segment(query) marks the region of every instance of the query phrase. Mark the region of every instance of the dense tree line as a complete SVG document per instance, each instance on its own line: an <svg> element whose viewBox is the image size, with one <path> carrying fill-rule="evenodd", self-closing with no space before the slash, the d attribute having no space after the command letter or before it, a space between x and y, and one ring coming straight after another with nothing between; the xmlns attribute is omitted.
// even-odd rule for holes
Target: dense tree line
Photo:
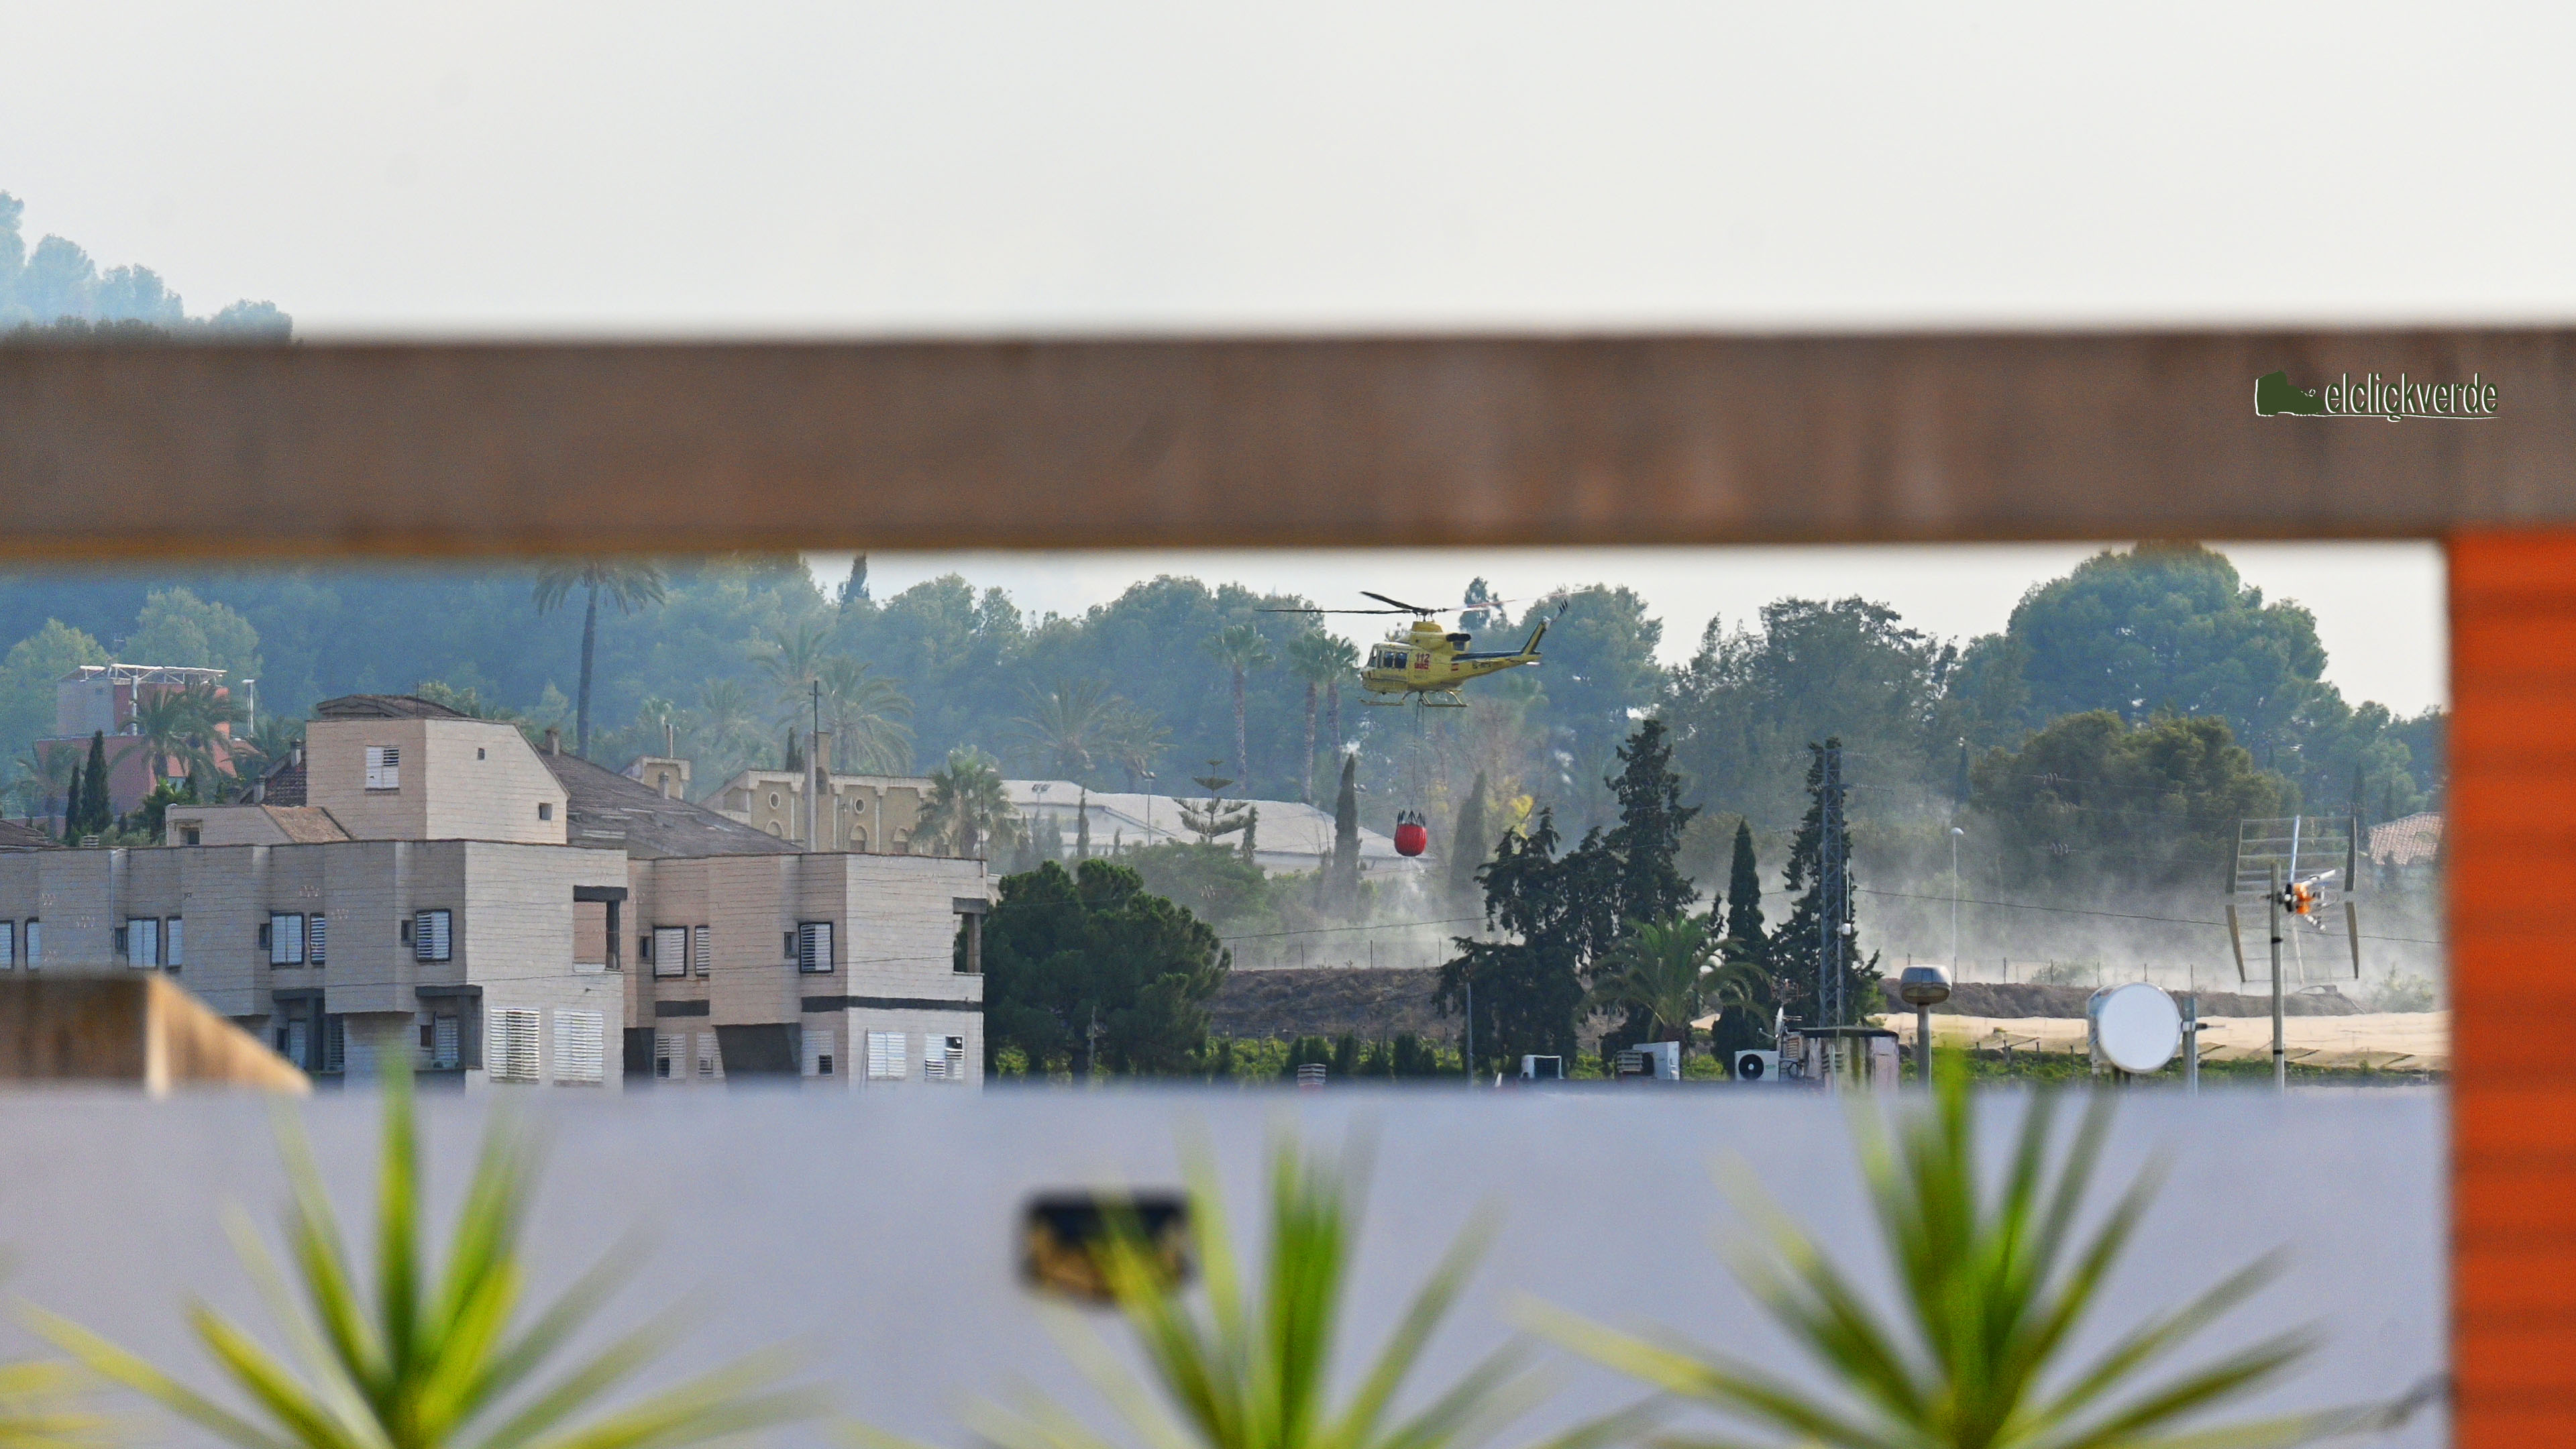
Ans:
<svg viewBox="0 0 2576 1449"><path fill-rule="evenodd" d="M29 249L21 231L24 202L0 192L0 341L96 341L167 340L174 337L208 339L285 340L291 332L291 319L270 302L235 302L210 317L192 318L156 271L136 264L100 269L84 249L61 236L47 235Z"/></svg>

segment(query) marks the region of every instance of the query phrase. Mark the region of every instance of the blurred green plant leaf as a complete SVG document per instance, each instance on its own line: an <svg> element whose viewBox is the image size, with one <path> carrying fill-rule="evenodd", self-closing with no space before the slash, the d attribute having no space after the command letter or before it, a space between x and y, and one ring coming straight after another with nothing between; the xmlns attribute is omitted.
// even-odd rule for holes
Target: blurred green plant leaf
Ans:
<svg viewBox="0 0 2576 1449"><path fill-rule="evenodd" d="M383 1073L384 1114L372 1272L354 1269L307 1142L292 1118L281 1113L278 1132L292 1190L283 1233L291 1279L238 1214L229 1223L238 1249L295 1361L290 1363L204 1303L189 1303L187 1322L248 1407L231 1408L62 1316L29 1310L33 1326L92 1371L137 1392L236 1449L681 1449L819 1415L825 1407L817 1390L787 1383L790 1365L778 1351L761 1353L603 1411L603 1403L667 1347L673 1335L658 1323L620 1337L569 1369L547 1372L619 1285L635 1253L616 1249L524 1325L518 1321L529 1268L520 1242L538 1157L532 1135L505 1110L494 1112L440 1272L422 1263L418 1133L409 1071L399 1060Z"/></svg>

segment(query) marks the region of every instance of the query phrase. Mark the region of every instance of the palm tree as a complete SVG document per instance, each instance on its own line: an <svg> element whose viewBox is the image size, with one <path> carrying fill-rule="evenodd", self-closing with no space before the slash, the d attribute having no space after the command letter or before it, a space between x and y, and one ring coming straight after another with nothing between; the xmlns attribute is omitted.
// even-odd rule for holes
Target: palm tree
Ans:
<svg viewBox="0 0 2576 1449"><path fill-rule="evenodd" d="M1129 792L1135 791L1143 776L1150 774L1169 745L1169 730L1159 724L1157 716L1151 711L1121 702L1104 723L1100 747L1104 755L1126 774Z"/></svg>
<svg viewBox="0 0 2576 1449"><path fill-rule="evenodd" d="M819 669L822 715L835 734L837 758L833 765L862 773L901 774L911 767L912 731L902 722L912 716L912 703L895 682L872 676L868 664L843 656L827 660Z"/></svg>
<svg viewBox="0 0 2576 1449"><path fill-rule="evenodd" d="M782 704L794 711L808 705L811 684L819 679L831 657L830 624L823 619L808 617L791 629L783 628L773 631L768 639L753 646L752 657L771 678Z"/></svg>
<svg viewBox="0 0 2576 1449"><path fill-rule="evenodd" d="M701 685L699 701L699 746L710 758L700 764L714 763L721 767L707 772L717 778L729 777L735 767L765 745L765 740L743 684L734 680L714 680Z"/></svg>
<svg viewBox="0 0 2576 1449"><path fill-rule="evenodd" d="M1304 749L1301 766L1300 799L1312 804L1312 774L1319 700L1323 691L1336 685L1356 656L1355 646L1319 629L1297 636L1288 643L1286 650L1288 672L1304 684Z"/></svg>
<svg viewBox="0 0 2576 1449"><path fill-rule="evenodd" d="M659 566L646 562L595 559L549 565L540 571L532 596L540 616L561 606L576 587L586 591L576 711L576 754L586 757L592 692L599 599L605 591L624 616L648 604L660 604L665 598L666 578Z"/></svg>
<svg viewBox="0 0 2576 1449"><path fill-rule="evenodd" d="M1224 627L1206 643L1206 650L1230 670L1237 750L1235 758L1236 776L1249 781L1245 699L1246 676L1250 671L1268 666L1274 661L1267 642L1252 623L1239 623Z"/></svg>
<svg viewBox="0 0 2576 1449"><path fill-rule="evenodd" d="M959 856L975 858L986 843L999 845L1017 842L1021 829L1020 818L1011 806L995 761L969 745L951 751L944 765L930 772L930 789L920 814L916 837L945 843Z"/></svg>
<svg viewBox="0 0 2576 1449"><path fill-rule="evenodd" d="M1107 734L1122 703L1096 679L1084 679L1042 690L1032 682L1022 687L1029 713L1014 720L1016 738L1063 778L1089 784L1088 777L1105 748Z"/></svg>
<svg viewBox="0 0 2576 1449"><path fill-rule="evenodd" d="M20 774L12 784L28 814L50 818L62 813L58 806L68 801L74 773L81 760L79 752L69 749L41 751L32 749L15 763Z"/></svg>
<svg viewBox="0 0 2576 1449"><path fill-rule="evenodd" d="M243 721L245 712L218 693L210 682L194 682L180 688L157 692L136 705L133 715L134 734L146 754L149 788L159 786L165 778L164 765L171 759L180 761L183 775L205 781L210 786L220 767L213 747L220 728Z"/></svg>
<svg viewBox="0 0 2576 1449"><path fill-rule="evenodd" d="M1678 1040L1687 1052L1690 1024L1702 1011L1716 948L1705 919L1677 915L1660 922L1642 923L1610 953L1610 972L1595 984L1589 1003L1598 1007L1631 1007L1647 1012L1655 1040Z"/></svg>

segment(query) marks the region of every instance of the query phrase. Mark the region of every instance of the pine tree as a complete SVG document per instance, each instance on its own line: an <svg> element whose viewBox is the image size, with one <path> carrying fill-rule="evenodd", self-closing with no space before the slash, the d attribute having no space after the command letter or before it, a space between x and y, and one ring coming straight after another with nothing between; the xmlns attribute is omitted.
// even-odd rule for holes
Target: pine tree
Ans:
<svg viewBox="0 0 2576 1449"><path fill-rule="evenodd" d="M1485 773L1479 771L1467 796L1461 804L1452 833L1450 888L1454 899L1461 903L1472 903L1478 898L1477 871L1489 857L1492 844L1489 839L1485 803L1487 785Z"/></svg>
<svg viewBox="0 0 2576 1449"><path fill-rule="evenodd" d="M1357 801L1356 756L1345 756L1335 806L1335 832L1332 863L1328 886L1329 902L1332 908L1346 911L1354 907L1358 898L1359 818Z"/></svg>
<svg viewBox="0 0 2576 1449"><path fill-rule="evenodd" d="M1810 745L1811 762L1806 781L1810 801L1784 864L1784 890L1794 898L1789 918L1771 938L1768 967L1774 999L1794 1015L1815 1022L1823 930L1854 923L1849 816L1837 803L1842 826L1828 841L1822 824L1825 799L1824 764L1827 750L1840 748L1839 738L1830 738L1822 746ZM1878 997L1876 956L1862 958L1857 934L1844 937L1843 1014L1854 1021L1869 1013ZM1840 922L1822 922L1822 866L1827 850L1835 853L1846 887ZM1818 1024L1849 1025L1848 1021Z"/></svg>
<svg viewBox="0 0 2576 1449"><path fill-rule="evenodd" d="M1625 768L1606 782L1620 807L1620 821L1602 841L1617 861L1615 894L1611 906L1616 929L1621 933L1636 923L1659 922L1687 912L1696 900L1696 884L1677 869L1683 832L1699 808L1681 805L1683 781L1670 767L1671 745L1665 725L1650 717L1616 753Z"/></svg>
<svg viewBox="0 0 2576 1449"><path fill-rule="evenodd" d="M1761 889L1758 865L1748 820L1740 819L1734 841L1727 895L1725 950L1730 959L1761 962L1767 958L1769 944L1761 904Z"/></svg>

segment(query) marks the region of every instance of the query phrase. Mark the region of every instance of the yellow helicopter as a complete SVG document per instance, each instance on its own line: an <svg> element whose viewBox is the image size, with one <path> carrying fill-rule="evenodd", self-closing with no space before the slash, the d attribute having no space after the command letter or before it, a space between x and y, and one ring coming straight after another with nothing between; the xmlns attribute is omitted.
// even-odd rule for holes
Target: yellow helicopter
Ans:
<svg viewBox="0 0 2576 1449"><path fill-rule="evenodd" d="M1459 689L1468 681L1520 666L1541 663L1538 647L1554 617L1542 618L1519 651L1470 651L1471 634L1443 629L1435 620L1442 614L1462 611L1424 608L1364 589L1362 595L1392 607L1363 609L1270 609L1263 612L1379 615L1409 613L1417 617L1409 628L1396 630L1369 651L1359 677L1365 705L1398 706L1412 699L1427 708L1465 708ZM1487 608L1503 600L1468 607Z"/></svg>

